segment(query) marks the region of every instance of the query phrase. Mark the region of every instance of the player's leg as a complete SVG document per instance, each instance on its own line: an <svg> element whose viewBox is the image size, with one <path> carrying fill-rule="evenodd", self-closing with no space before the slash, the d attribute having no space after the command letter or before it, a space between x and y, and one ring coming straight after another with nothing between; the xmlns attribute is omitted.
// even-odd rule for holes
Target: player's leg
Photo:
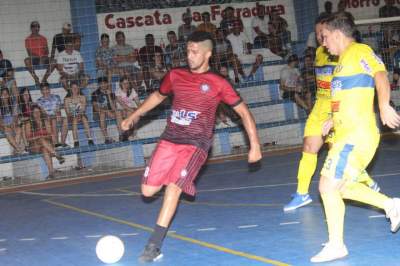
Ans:
<svg viewBox="0 0 400 266"><path fill-rule="evenodd" d="M378 184L375 180L371 178L367 171L363 171L357 181L365 184L370 188L375 191L378 192L380 191L380 188Z"/></svg>

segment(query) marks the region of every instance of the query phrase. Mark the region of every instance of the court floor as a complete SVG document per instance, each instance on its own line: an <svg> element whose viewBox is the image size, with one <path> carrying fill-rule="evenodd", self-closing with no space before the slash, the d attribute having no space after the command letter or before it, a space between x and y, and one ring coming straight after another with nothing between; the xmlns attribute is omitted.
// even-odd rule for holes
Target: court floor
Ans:
<svg viewBox="0 0 400 266"><path fill-rule="evenodd" d="M296 188L296 175L300 151L281 155L268 155L263 160L263 168L257 172L249 173L246 161L231 161L205 166L197 182L198 193L196 198L183 198L163 247L164 258L153 264L159 266L193 266L216 265L239 266L262 265L312 265L308 259L321 249L321 244L327 241L327 230L317 188L318 174L314 178L310 189L313 200L312 204L292 212L284 213L282 209ZM115 265L139 265L137 258L146 242L153 227L161 204L161 196L145 201L139 194L140 176L128 176L99 181L38 190L12 193L0 195L1 218L0 223L0 265L9 266L86 266L103 265L96 256L95 245L100 236L112 234L118 236L123 240L126 249L124 257ZM400 235L391 233L389 224L382 211L355 203L346 203L345 239L349 252L348 258L321 265L343 266L364 265L400 265ZM369 170L385 194L400 197L400 143L392 141L383 141L375 159ZM320 161L325 157L322 153Z"/></svg>

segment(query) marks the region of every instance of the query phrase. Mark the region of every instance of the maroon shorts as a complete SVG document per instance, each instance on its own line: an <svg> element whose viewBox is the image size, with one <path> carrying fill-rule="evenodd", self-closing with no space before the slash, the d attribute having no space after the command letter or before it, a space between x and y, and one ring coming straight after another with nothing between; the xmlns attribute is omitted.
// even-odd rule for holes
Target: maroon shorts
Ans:
<svg viewBox="0 0 400 266"><path fill-rule="evenodd" d="M195 146L186 144L176 144L165 140L161 140L153 153L149 163L145 170L142 181L143 184L151 186L159 186L166 185L173 183L182 189L182 191L190 195L195 195L196 191L195 187L193 183L200 169L207 159L207 152Z"/></svg>

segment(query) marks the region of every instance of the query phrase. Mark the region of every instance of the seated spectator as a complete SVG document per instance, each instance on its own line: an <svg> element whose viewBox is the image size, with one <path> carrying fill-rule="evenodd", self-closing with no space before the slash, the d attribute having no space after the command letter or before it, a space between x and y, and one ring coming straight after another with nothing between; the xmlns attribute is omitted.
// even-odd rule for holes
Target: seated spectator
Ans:
<svg viewBox="0 0 400 266"><path fill-rule="evenodd" d="M119 88L115 91L116 101L116 116L117 122L121 132L122 132L121 128L121 124L124 119L129 116L132 112L136 110L140 104L137 92L132 88L128 78L126 77L121 77L119 83ZM123 132L120 137L120 141L127 141L129 137L133 132L133 130Z"/></svg>
<svg viewBox="0 0 400 266"><path fill-rule="evenodd" d="M1 80L0 84L1 86L3 84L3 80L5 77L8 69L12 69L13 68L12 64L9 60L4 58L2 51L0 49L0 80Z"/></svg>
<svg viewBox="0 0 400 266"><path fill-rule="evenodd" d="M62 102L59 96L50 93L49 83L42 83L40 86L42 96L37 100L37 104L43 111L46 116L51 127L52 143L57 147L70 147L66 144L66 140L68 132L68 123L66 118L61 115ZM56 124L61 124L61 142L59 142L59 128Z"/></svg>
<svg viewBox="0 0 400 266"><path fill-rule="evenodd" d="M163 52L162 47L155 45L154 35L150 34L145 35L145 46L141 47L139 51L139 65L141 66L144 80L145 84L148 89L150 89L150 78L151 80L149 69L150 71L150 68L154 67L155 61L154 57L156 53L160 53L162 56Z"/></svg>
<svg viewBox="0 0 400 266"><path fill-rule="evenodd" d="M280 90L283 92L282 97L284 99L288 99L293 101L307 112L311 110L312 105L311 98L311 93L303 87L303 83L301 79L301 75L298 69L299 61L297 55L292 55L288 58L288 62L287 66L283 67L280 72Z"/></svg>
<svg viewBox="0 0 400 266"><path fill-rule="evenodd" d="M257 15L252 18L251 26L252 32L252 37L253 43L255 48L259 48L266 47L267 36L268 32L268 22L265 16L265 6L261 5L257 5Z"/></svg>
<svg viewBox="0 0 400 266"><path fill-rule="evenodd" d="M139 97L147 97L149 94L147 88L142 84L144 84L142 74L141 76L140 74L136 76L136 78L130 81L132 88L132 89L136 91Z"/></svg>
<svg viewBox="0 0 400 266"><path fill-rule="evenodd" d="M57 60L57 68L60 74L60 80L69 82L74 81L79 81L83 88L84 86L85 82L84 64L83 59L79 51L74 50L72 40L72 39L67 37L65 45L65 50L58 55ZM68 85L63 83L64 87L68 87Z"/></svg>
<svg viewBox="0 0 400 266"><path fill-rule="evenodd" d="M14 153L21 154L25 149L21 146L22 134L21 127L19 126L18 113L18 106L17 102L15 98L11 96L9 90L6 88L2 88L0 95L1 96L0 103L0 128L4 133L9 143L12 147L14 149Z"/></svg>
<svg viewBox="0 0 400 266"><path fill-rule="evenodd" d="M268 29L269 33L267 36L266 48L269 48L271 52L283 58L288 54L288 50L284 47L284 43L282 39L281 35L279 35L276 27L272 22L268 22Z"/></svg>
<svg viewBox="0 0 400 266"><path fill-rule="evenodd" d="M186 12L182 14L182 18L183 24L181 24L178 28L178 40L183 43L186 43L187 38L195 31L196 31L196 26L192 25L192 17L190 9L188 8Z"/></svg>
<svg viewBox="0 0 400 266"><path fill-rule="evenodd" d="M100 41L100 46L97 48L96 53L96 57L97 77L107 76L109 80L111 80L113 69L113 51L110 47L110 42L109 35L105 33L104 32L101 36Z"/></svg>
<svg viewBox="0 0 400 266"><path fill-rule="evenodd" d="M216 123L218 124L222 122L223 123L228 126L231 126L228 121L228 117L232 120L230 121L239 122L237 121L241 119L239 117L233 109L229 106L224 103L220 103L218 106L217 110ZM233 81L230 79L229 74L228 67L224 65L221 65L218 70L218 71L227 81L233 85ZM237 93L239 94L238 90Z"/></svg>
<svg viewBox="0 0 400 266"><path fill-rule="evenodd" d="M71 82L69 91L64 100L64 107L68 119L72 125L72 133L74 141L74 147L79 147L78 126L79 122L83 124L85 134L88 141L88 145L94 145L93 138L92 140L88 119L86 115L86 96L82 95L81 91L77 82Z"/></svg>
<svg viewBox="0 0 400 266"><path fill-rule="evenodd" d="M47 66L47 70L44 77L48 77L50 70L50 63L48 46L47 39L43 36L39 34L40 28L40 24L36 21L32 21L30 27L31 33L25 40L25 46L28 56L25 60L25 64L28 70L32 76L36 84L41 83L33 68L35 66ZM47 80L43 80L44 82Z"/></svg>
<svg viewBox="0 0 400 266"><path fill-rule="evenodd" d="M72 33L72 41L74 50L79 51L80 51L81 47L81 38L82 38L81 34L77 33Z"/></svg>
<svg viewBox="0 0 400 266"><path fill-rule="evenodd" d="M9 68L6 72L3 81L3 87L6 87L14 98L18 98L19 93L19 89L18 89L15 77L15 72L13 68Z"/></svg>
<svg viewBox="0 0 400 266"><path fill-rule="evenodd" d="M288 24L286 20L279 15L277 10L272 10L270 16L270 22L275 26L276 32L276 33L280 38L282 42L284 49L287 50L287 53L290 53L291 47L291 33L288 29Z"/></svg>
<svg viewBox="0 0 400 266"><path fill-rule="evenodd" d="M151 93L159 89L161 84L161 81L164 76L167 72L167 69L164 63L163 53L156 52L154 55L154 59L155 63L154 64L150 69L150 79L151 77L150 84L150 89L149 93Z"/></svg>
<svg viewBox="0 0 400 266"><path fill-rule="evenodd" d="M315 100L316 88L316 79L315 75L314 58L312 55L305 55L304 58L303 67L301 71L301 76L303 81L304 87L305 90L310 92L313 100L314 98Z"/></svg>
<svg viewBox="0 0 400 266"><path fill-rule="evenodd" d="M337 13L343 13L347 16L351 18L350 19L354 21L354 17L351 13L351 12L346 11L346 1L344 0L340 0L337 5Z"/></svg>
<svg viewBox="0 0 400 266"><path fill-rule="evenodd" d="M47 179L53 179L55 171L53 167L52 157L55 157L62 165L66 160L56 152L52 143L51 138L52 140L51 126L48 119L46 119L46 115L39 106L33 104L31 112L30 123L27 123L26 130L26 137L29 143L29 151L33 153L41 153L46 164L48 168L49 174Z"/></svg>
<svg viewBox="0 0 400 266"><path fill-rule="evenodd" d="M137 58L137 54L132 46L126 43L125 34L121 31L117 31L115 34L116 45L112 46L113 60L117 71L120 76L126 76L130 77L134 74L140 72L140 69Z"/></svg>
<svg viewBox="0 0 400 266"><path fill-rule="evenodd" d="M175 32L170 30L167 34L167 36L169 43L166 47L165 50L165 61L166 65L170 68L172 67L185 66L186 64L186 49L184 43L182 43L178 42L178 39Z"/></svg>
<svg viewBox="0 0 400 266"><path fill-rule="evenodd" d="M112 138L109 137L107 130L107 126L106 119L115 119L115 112L116 108L115 103L115 94L113 93L107 77L98 77L98 85L99 85L98 89L93 92L91 97L93 109L93 113L99 115L100 128L105 139L105 144L109 144L114 142ZM122 136L119 125L118 127L119 132Z"/></svg>
<svg viewBox="0 0 400 266"><path fill-rule="evenodd" d="M328 16L332 14L333 5L331 1L325 1L324 6L324 10L319 16L323 15L324 16Z"/></svg>
<svg viewBox="0 0 400 266"><path fill-rule="evenodd" d="M215 39L216 31L217 27L212 23L211 22L210 13L208 12L204 12L201 14L202 20L203 22L197 26L197 31L202 31L209 32Z"/></svg>
<svg viewBox="0 0 400 266"><path fill-rule="evenodd" d="M245 81L249 82L250 81L262 81L264 80L263 61L263 57L261 54L257 54L255 58L255 60L248 75L246 75L246 77Z"/></svg>
<svg viewBox="0 0 400 266"><path fill-rule="evenodd" d="M234 8L230 6L228 6L223 10L223 14L222 19L220 22L220 27L225 35L226 36L227 36L232 33L235 27L239 27L239 32L242 32L244 29L243 23L241 19L235 16L234 12L236 12Z"/></svg>
<svg viewBox="0 0 400 266"><path fill-rule="evenodd" d="M28 146L29 144L26 138L26 130L27 124L31 122L30 121L32 110L34 104L29 90L26 86L20 90L20 91L18 99L19 113L19 120L21 125L22 131L22 137L24 141L25 146Z"/></svg>

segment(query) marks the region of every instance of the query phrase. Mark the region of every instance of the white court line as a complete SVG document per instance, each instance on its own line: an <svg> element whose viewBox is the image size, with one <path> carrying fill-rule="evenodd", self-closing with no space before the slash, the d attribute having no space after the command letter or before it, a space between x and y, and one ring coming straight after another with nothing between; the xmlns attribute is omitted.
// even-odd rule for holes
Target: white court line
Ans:
<svg viewBox="0 0 400 266"><path fill-rule="evenodd" d="M287 225L296 224L300 224L300 222L296 221L292 222L286 222L278 224L280 225Z"/></svg>
<svg viewBox="0 0 400 266"><path fill-rule="evenodd" d="M21 238L23 239L19 239L19 241L34 241L37 239L33 238Z"/></svg>
<svg viewBox="0 0 400 266"><path fill-rule="evenodd" d="M213 231L217 229L214 227L210 227L212 228L204 228L196 229L196 231Z"/></svg>
<svg viewBox="0 0 400 266"><path fill-rule="evenodd" d="M0 242L4 242L8 240L7 239L0 239Z"/></svg>
<svg viewBox="0 0 400 266"><path fill-rule="evenodd" d="M237 187L221 188L211 189L198 190L198 192L210 192L229 191L239 190L252 189L260 188L273 187L286 186L293 185L297 185L297 182L294 182L292 183L271 184L267 185L247 186ZM312 181L315 182L317 181Z"/></svg>
<svg viewBox="0 0 400 266"><path fill-rule="evenodd" d="M254 228L259 226L257 225L242 225L237 227L239 229Z"/></svg>
<svg viewBox="0 0 400 266"><path fill-rule="evenodd" d="M386 218L386 216L384 215L372 215L370 216L367 217L371 219L374 218Z"/></svg>
<svg viewBox="0 0 400 266"><path fill-rule="evenodd" d="M140 233L121 233L120 236L135 236L139 234Z"/></svg>
<svg viewBox="0 0 400 266"><path fill-rule="evenodd" d="M69 238L65 236L60 236L62 237L53 237L49 239L56 240L65 240Z"/></svg>
<svg viewBox="0 0 400 266"><path fill-rule="evenodd" d="M85 238L100 238L103 236L101 235L86 235Z"/></svg>
<svg viewBox="0 0 400 266"><path fill-rule="evenodd" d="M123 193L119 193L99 194L88 193L76 194L78 193L72 194L67 194L59 193L61 194L51 193L43 193L37 192L24 191L18 193L29 195L33 195L49 197L110 197L129 196L140 195L140 193L136 192Z"/></svg>
<svg viewBox="0 0 400 266"><path fill-rule="evenodd" d="M0 248L0 252L8 251L7 250L7 248Z"/></svg>
<svg viewBox="0 0 400 266"><path fill-rule="evenodd" d="M168 231L167 234L172 234L177 232L172 230L170 231Z"/></svg>

